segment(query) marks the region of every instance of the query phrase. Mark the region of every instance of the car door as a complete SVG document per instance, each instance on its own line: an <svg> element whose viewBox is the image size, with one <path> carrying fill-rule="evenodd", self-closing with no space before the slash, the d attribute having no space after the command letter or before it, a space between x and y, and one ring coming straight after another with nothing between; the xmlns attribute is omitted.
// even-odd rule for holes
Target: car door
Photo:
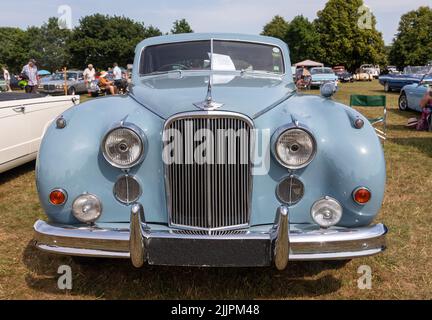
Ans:
<svg viewBox="0 0 432 320"><path fill-rule="evenodd" d="M0 166L12 162L29 154L30 153L29 142L29 124L26 115L26 111L25 107L20 105L15 102L11 103L11 101L0 102Z"/></svg>
<svg viewBox="0 0 432 320"><path fill-rule="evenodd" d="M78 79L77 88L76 92L79 93L83 93L87 91L86 86L84 81L84 77L83 72L79 72L78 75Z"/></svg>
<svg viewBox="0 0 432 320"><path fill-rule="evenodd" d="M427 87L424 85L413 84L408 88L407 92L408 104L411 109L421 112L423 110L420 106L420 102L421 100L424 96L427 91Z"/></svg>

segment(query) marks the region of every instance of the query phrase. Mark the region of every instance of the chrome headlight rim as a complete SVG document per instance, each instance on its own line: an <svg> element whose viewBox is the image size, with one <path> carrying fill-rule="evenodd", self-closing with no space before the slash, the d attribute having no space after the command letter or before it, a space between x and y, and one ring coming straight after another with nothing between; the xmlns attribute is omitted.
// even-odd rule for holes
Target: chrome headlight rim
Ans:
<svg viewBox="0 0 432 320"><path fill-rule="evenodd" d="M317 143L314 134L307 127L302 125L298 123L290 123L290 124L283 126L276 130L272 137L271 147L272 149L272 153L277 162L282 166L290 170L298 170L306 167L315 159L317 152ZM313 150L308 160L304 163L300 165L295 166L287 164L279 157L276 146L280 137L287 132L294 129L301 130L308 134L312 141L313 146Z"/></svg>
<svg viewBox="0 0 432 320"><path fill-rule="evenodd" d="M136 125L132 123L124 122L123 121L119 124L117 124L110 128L104 135L101 144L101 151L104 158L110 165L114 167L119 169L126 170L130 169L140 164L144 159L146 155L147 149L147 140L146 136L141 128ZM121 165L113 161L106 153L105 147L107 139L111 133L119 129L125 129L129 130L139 137L141 145L141 153L139 157L135 161L130 164L126 165Z"/></svg>
<svg viewBox="0 0 432 320"><path fill-rule="evenodd" d="M103 212L103 206L102 202L99 198L99 197L94 194L86 192L84 192L76 197L72 203L72 214L74 218L83 223L90 224L94 223L94 222L100 218ZM76 201L85 196L93 197L99 204L100 210L99 214L95 217L91 219L87 220L79 218L75 213L73 209Z"/></svg>

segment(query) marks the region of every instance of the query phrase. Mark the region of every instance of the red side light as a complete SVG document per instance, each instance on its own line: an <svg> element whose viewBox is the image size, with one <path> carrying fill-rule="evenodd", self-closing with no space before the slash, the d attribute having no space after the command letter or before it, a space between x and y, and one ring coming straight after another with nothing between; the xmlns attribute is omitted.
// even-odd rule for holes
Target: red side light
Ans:
<svg viewBox="0 0 432 320"><path fill-rule="evenodd" d="M366 188L362 187L356 189L353 194L354 201L361 205L363 205L369 202L371 198L371 192Z"/></svg>
<svg viewBox="0 0 432 320"><path fill-rule="evenodd" d="M65 191L58 189L56 189L50 192L49 199L50 203L54 205L62 205L66 202L67 196Z"/></svg>

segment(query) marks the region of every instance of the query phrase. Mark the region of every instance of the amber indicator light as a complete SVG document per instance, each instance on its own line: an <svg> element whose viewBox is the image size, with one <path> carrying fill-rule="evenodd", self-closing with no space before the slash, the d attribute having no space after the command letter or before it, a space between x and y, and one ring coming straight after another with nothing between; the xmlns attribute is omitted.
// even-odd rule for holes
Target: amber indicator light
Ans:
<svg viewBox="0 0 432 320"><path fill-rule="evenodd" d="M61 190L52 190L49 196L50 203L54 205L61 205L65 203L66 199L66 194Z"/></svg>
<svg viewBox="0 0 432 320"><path fill-rule="evenodd" d="M370 201L371 197L371 193L368 189L364 188L358 188L354 193L354 200L359 204L365 204Z"/></svg>

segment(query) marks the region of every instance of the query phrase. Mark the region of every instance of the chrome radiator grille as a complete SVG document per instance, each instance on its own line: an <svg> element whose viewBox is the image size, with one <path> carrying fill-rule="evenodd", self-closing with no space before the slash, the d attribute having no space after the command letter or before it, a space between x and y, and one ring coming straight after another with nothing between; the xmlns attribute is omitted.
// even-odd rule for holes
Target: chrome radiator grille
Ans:
<svg viewBox="0 0 432 320"><path fill-rule="evenodd" d="M249 225L250 200L252 183L251 168L251 131L253 124L250 119L234 113L218 112L205 113L200 112L179 115L167 121L164 132L164 156L171 159L170 163L165 162L165 172L169 219L171 226L187 229L208 230L220 230L238 228Z"/></svg>

